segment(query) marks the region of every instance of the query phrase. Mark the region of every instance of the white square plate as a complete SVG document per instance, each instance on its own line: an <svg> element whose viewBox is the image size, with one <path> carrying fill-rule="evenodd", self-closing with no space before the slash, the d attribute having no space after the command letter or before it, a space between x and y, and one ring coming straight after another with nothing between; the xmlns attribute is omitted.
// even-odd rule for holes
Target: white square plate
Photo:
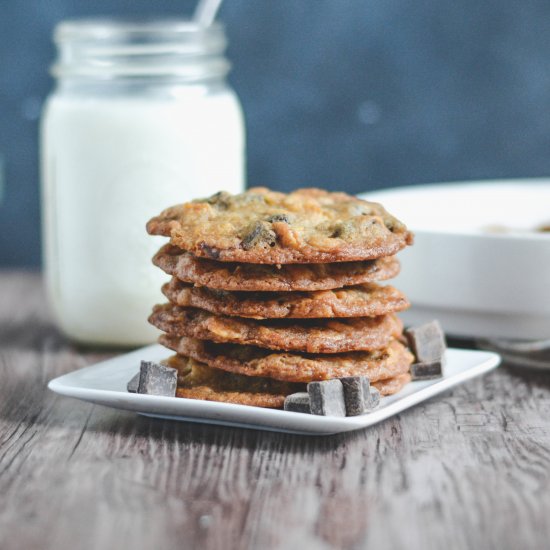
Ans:
<svg viewBox="0 0 550 550"><path fill-rule="evenodd" d="M120 409L129 410L145 415L178 420L311 435L326 435L366 428L474 377L479 376L497 367L501 357L491 352L456 349L448 349L444 376L436 380L411 382L398 394L381 399L380 407L369 414L353 417L326 417L239 405L179 398L133 394L126 391L126 384L138 370L141 360L159 361L172 354L160 345L153 345L67 374L50 381L48 387L58 394Z"/></svg>

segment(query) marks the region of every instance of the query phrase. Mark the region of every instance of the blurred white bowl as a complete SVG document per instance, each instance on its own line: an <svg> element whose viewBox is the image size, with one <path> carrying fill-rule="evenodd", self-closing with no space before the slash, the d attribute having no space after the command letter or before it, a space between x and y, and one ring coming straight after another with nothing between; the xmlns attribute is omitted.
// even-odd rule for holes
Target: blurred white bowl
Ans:
<svg viewBox="0 0 550 550"><path fill-rule="evenodd" d="M427 185L401 188L362 194L363 198L381 203L415 232L415 245L399 254L403 269L394 284L407 294L413 305L403 316L405 322L412 324L438 318L447 332L455 336L522 339L550 339L550 233L536 232L537 227L550 224L550 178Z"/></svg>

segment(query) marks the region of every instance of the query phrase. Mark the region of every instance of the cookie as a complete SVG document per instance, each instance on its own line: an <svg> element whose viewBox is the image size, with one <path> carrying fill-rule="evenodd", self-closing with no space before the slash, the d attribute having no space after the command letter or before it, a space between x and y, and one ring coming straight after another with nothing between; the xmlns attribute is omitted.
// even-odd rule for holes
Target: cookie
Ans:
<svg viewBox="0 0 550 550"><path fill-rule="evenodd" d="M198 258L169 244L162 247L153 259L153 263L169 274L183 281L199 286L204 286L214 289L233 291L306 291L327 290L376 281L381 281L393 278L398 275L400 267L399 261L393 256L368 261L321 264L293 264L280 266L223 262Z"/></svg>
<svg viewBox="0 0 550 550"><path fill-rule="evenodd" d="M412 354L398 341L392 341L386 349L372 352L352 352L326 355L314 354L274 352L256 347L230 344L221 344L185 337L178 337L167 335L160 335L159 342L168 348L182 355L189 356L211 367L249 376L266 377L289 382L307 383L312 381L353 376L367 376L372 383L407 373L413 360Z"/></svg>
<svg viewBox="0 0 550 550"><path fill-rule="evenodd" d="M150 234L168 236L173 245L200 257L224 261L266 264L321 263L375 259L394 254L412 242L413 237L404 224L391 215L379 204L365 201L344 193L332 193L318 189L302 189L286 194L258 187L237 195L222 192L209 197L169 208L148 222L147 230Z"/></svg>
<svg viewBox="0 0 550 550"><path fill-rule="evenodd" d="M335 320L331 319L311 319L301 320L299 324L290 320L255 320L217 315L203 310L164 304L155 307L148 321L161 330L173 336L184 336L222 343L235 343L285 351L294 350L310 353L336 353L361 350L373 350L385 348L392 339L399 336L402 331L402 322L392 314L372 318L366 317Z"/></svg>
<svg viewBox="0 0 550 550"><path fill-rule="evenodd" d="M286 396L305 389L305 385L288 383L262 378L254 378L211 368L188 357L175 355L163 362L167 366L178 370L178 384L175 396L196 399L271 408L282 408Z"/></svg>
<svg viewBox="0 0 550 550"><path fill-rule="evenodd" d="M380 393L380 395L385 396L392 395L400 391L407 384L411 381L411 375L408 373L404 373L391 378L377 381L372 384Z"/></svg>
<svg viewBox="0 0 550 550"><path fill-rule="evenodd" d="M174 278L162 287L162 291L169 301L176 305L200 308L213 313L257 319L294 318L374 317L406 309L410 305L405 296L392 286L380 286L373 283L333 290L306 292L235 292L215 290L204 287L197 287Z"/></svg>

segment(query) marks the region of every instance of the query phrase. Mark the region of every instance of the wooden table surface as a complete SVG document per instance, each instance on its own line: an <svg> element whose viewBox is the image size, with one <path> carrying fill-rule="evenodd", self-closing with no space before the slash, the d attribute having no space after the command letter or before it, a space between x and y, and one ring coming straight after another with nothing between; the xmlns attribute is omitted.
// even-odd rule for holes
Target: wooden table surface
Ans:
<svg viewBox="0 0 550 550"><path fill-rule="evenodd" d="M223 549L336 548L509 549L542 548L550 545L550 374L502 367L481 379L474 380L369 429L339 436L307 437L151 419L54 395L45 386L50 379L114 353L77 349L58 333L47 312L39 275L20 272L1 272L0 276L0 550L218 548Z"/></svg>

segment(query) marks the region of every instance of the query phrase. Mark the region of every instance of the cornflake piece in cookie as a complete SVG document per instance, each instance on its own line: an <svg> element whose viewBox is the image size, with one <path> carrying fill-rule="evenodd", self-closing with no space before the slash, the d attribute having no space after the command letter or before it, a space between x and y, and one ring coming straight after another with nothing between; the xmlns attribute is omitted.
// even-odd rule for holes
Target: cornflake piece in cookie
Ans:
<svg viewBox="0 0 550 550"><path fill-rule="evenodd" d="M294 394L289 395L285 398L284 407L284 411L298 412L302 413L311 414L310 400L308 392L299 392Z"/></svg>
<svg viewBox="0 0 550 550"><path fill-rule="evenodd" d="M367 376L355 376L351 377L339 378L343 386L346 414L348 416L357 416L368 412L370 400L370 382Z"/></svg>
<svg viewBox="0 0 550 550"><path fill-rule="evenodd" d="M138 393L150 395L175 397L177 388L178 374L176 369L168 367L152 362L142 361L141 363Z"/></svg>
<svg viewBox="0 0 550 550"><path fill-rule="evenodd" d="M319 382L310 382L307 386L307 390L310 400L311 413L316 415L346 417L346 408L344 398L344 394L342 382L336 379Z"/></svg>
<svg viewBox="0 0 550 550"><path fill-rule="evenodd" d="M432 362L428 363L416 363L411 366L410 371L412 380L429 380L439 378L442 376L442 360Z"/></svg>
<svg viewBox="0 0 550 550"><path fill-rule="evenodd" d="M435 320L420 326L408 328L405 332L410 347L418 363L428 363L440 360L444 357L446 346L444 333L438 321Z"/></svg>
<svg viewBox="0 0 550 550"><path fill-rule="evenodd" d="M127 386L127 391L131 393L137 393L139 385L140 376L140 372L138 372L128 381Z"/></svg>

